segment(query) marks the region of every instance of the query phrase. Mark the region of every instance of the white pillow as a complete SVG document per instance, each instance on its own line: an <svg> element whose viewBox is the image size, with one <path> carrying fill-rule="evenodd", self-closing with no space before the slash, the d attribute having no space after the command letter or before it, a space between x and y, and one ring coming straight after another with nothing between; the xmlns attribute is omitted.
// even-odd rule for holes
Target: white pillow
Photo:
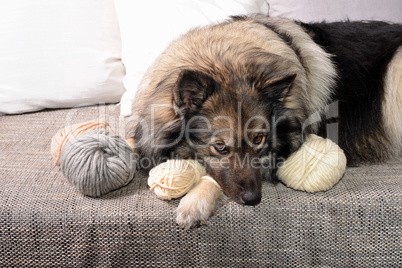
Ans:
<svg viewBox="0 0 402 268"><path fill-rule="evenodd" d="M123 61L125 65L127 74L124 83L126 91L121 100L121 115L131 115L131 104L140 81L143 75L147 69L155 59L168 45L172 40L194 27L226 20L231 15L244 15L248 13L259 13L268 14L268 6L265 0L154 0L144 1L122 0L115 0L116 8L122 37Z"/></svg>
<svg viewBox="0 0 402 268"><path fill-rule="evenodd" d="M384 20L394 22L402 22L402 0L337 0L267 0L270 8L269 15L275 17L284 17L299 20L305 22L316 22L325 21L330 22L349 19L350 20Z"/></svg>
<svg viewBox="0 0 402 268"><path fill-rule="evenodd" d="M125 73L124 66L121 61L121 39L116 15L113 0L14 0L0 2L0 113L10 114L35 111L45 108L71 107L106 102L118 102L124 91L123 81Z"/></svg>

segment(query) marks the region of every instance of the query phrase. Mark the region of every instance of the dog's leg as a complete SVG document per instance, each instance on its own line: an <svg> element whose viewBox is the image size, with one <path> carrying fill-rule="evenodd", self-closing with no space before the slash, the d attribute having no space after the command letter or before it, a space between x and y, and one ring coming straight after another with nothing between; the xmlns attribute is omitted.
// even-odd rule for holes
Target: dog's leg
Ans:
<svg viewBox="0 0 402 268"><path fill-rule="evenodd" d="M202 178L200 182L189 191L182 199L177 209L177 215L176 220L179 226L187 230L193 227L206 224L208 218L214 214L215 209L217 202L221 197L222 193L221 189L217 185L217 184L208 179Z"/></svg>

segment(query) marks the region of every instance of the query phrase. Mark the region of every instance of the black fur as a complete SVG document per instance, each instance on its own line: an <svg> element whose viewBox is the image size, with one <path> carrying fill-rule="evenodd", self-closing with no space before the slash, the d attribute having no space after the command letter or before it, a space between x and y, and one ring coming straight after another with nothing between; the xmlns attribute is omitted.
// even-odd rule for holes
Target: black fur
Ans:
<svg viewBox="0 0 402 268"><path fill-rule="evenodd" d="M361 162L375 162L384 158L382 153L386 154L387 148L384 143L384 133L381 109L384 98L384 76L388 65L398 48L402 43L402 25L371 21L369 22L348 22L301 24L308 32L316 43L333 55L333 60L336 65L339 77L335 93L334 100L339 100L339 121L340 127L339 144L344 150L347 156L349 164ZM362 155L358 147L363 146L366 153Z"/></svg>

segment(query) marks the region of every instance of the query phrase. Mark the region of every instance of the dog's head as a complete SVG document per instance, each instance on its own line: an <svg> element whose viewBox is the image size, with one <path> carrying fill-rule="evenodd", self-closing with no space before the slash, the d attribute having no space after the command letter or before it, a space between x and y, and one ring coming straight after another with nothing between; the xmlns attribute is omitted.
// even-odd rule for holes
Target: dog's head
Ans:
<svg viewBox="0 0 402 268"><path fill-rule="evenodd" d="M286 118L282 118L285 110L283 103L291 87L296 75L292 73L277 73L258 71L244 77L233 77L226 79L198 71L188 70L182 70L173 91L173 103L177 113L185 122L185 128L183 140L176 150L177 154L183 157L193 157L203 162L209 175L213 177L221 186L225 194L235 201L243 204L254 205L259 203L261 199L261 188L262 180L261 167L263 158L267 157L279 147L280 140L277 136L281 128L287 128L291 125Z"/></svg>

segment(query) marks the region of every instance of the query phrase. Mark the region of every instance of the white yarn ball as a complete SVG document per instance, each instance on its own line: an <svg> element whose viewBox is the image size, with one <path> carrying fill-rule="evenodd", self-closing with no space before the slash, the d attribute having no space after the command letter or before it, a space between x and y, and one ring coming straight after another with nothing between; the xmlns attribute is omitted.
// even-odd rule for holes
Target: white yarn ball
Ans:
<svg viewBox="0 0 402 268"><path fill-rule="evenodd" d="M186 194L191 188L194 185L200 181L201 177L206 175L206 170L198 161L192 160L172 159L160 164L152 169L149 173L148 184L158 197L165 200L170 200L173 198L178 198Z"/></svg>
<svg viewBox="0 0 402 268"><path fill-rule="evenodd" d="M325 191L331 188L340 180L344 173L346 168L346 157L342 149L335 143L330 140L312 134L307 137L305 142L298 151L294 152L283 164L278 170L277 173L278 178L287 186L293 189L309 192Z"/></svg>

